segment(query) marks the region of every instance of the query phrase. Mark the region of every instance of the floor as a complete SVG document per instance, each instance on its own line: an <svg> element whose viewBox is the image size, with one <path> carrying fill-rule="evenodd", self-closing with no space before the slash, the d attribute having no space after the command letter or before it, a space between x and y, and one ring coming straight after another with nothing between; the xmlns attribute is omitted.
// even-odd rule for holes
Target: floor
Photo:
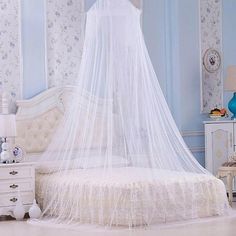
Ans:
<svg viewBox="0 0 236 236"><path fill-rule="evenodd" d="M48 227L38 226L30 224L25 221L16 221L14 220L0 221L0 236L65 236L90 236L94 235L99 236L138 236L236 236L236 216L233 218L226 218L222 219L212 220L208 222L200 223L196 223L184 225L179 225L170 228L168 227L161 228L156 226L148 229L141 229L133 231L127 230L107 230L99 229L99 230L84 228L80 228L76 230ZM236 209L236 202L234 205L234 209Z"/></svg>

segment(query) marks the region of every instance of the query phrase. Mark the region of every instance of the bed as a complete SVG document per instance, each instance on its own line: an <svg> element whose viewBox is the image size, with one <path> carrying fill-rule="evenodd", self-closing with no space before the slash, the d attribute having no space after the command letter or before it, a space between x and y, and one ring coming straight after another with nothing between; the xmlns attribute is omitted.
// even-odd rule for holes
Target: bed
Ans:
<svg viewBox="0 0 236 236"><path fill-rule="evenodd" d="M134 226L146 224L151 224L205 217L224 215L228 207L225 189L223 182L214 177L201 174L183 173L153 169L152 177L149 182L141 177L144 172L146 177L151 170L147 168L133 167L116 167L113 171L102 178L102 169L96 168L86 169L71 169L66 178L56 172L55 173L39 172L36 177L36 198L43 210L50 199L55 199L52 205L47 210L47 214L57 217L60 211L64 211L61 218L62 222L70 214L76 222L87 223L95 223L105 225L111 225ZM24 149L26 153L25 159L28 161L33 161L37 159L47 147L51 139L52 135L66 110L67 104L74 92L72 85L67 87L50 89L29 100L17 101L18 110L16 115L17 125L17 133L16 144ZM98 211L91 212L87 209L98 209L101 205L104 210L102 218ZM104 194L97 198L98 183L98 178ZM46 192L43 186L46 181L51 187L51 191ZM136 196L135 201L130 202L130 196L134 194ZM66 208L61 206L58 202L66 202ZM65 194L59 194L55 196L56 192ZM148 192L149 198L144 194ZM106 189L112 189L112 191L106 191ZM54 191L56 187L58 191ZM87 197L91 195L95 197Z"/></svg>
<svg viewBox="0 0 236 236"><path fill-rule="evenodd" d="M135 226L177 221L202 217L224 215L227 204L222 181L215 178L204 175L187 173L186 174L170 171L165 171L155 170L154 177L149 180L142 178L142 174L147 177L148 168L141 168L128 167L113 169L112 173L108 174L102 179L103 169L71 170L65 179L63 175L57 173L49 174L38 174L37 179L36 186L43 186L42 183L47 180L49 184L50 191L46 194L43 188L37 188L37 199L42 207L55 198L54 193L58 191L58 187L60 192L67 192L67 194L58 196L48 210L48 214L53 216L62 215L58 213L62 210L65 220L67 215L72 215L73 220L83 223L94 223L104 225ZM101 217L99 210L90 212L90 209L99 209L104 209ZM59 202L63 202L67 201L67 205L60 206ZM97 192L103 192L102 196ZM63 216L59 220L64 221ZM197 188L197 194L192 194L196 192Z"/></svg>

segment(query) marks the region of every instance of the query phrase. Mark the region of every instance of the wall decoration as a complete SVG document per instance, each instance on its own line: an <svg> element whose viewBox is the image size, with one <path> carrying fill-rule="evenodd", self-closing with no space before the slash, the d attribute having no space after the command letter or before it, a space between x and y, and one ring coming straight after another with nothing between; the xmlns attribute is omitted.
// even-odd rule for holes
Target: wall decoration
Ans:
<svg viewBox="0 0 236 236"><path fill-rule="evenodd" d="M222 52L222 0L200 0L200 33L201 37L200 41L201 47L201 67L202 71L201 86L201 99L202 97L201 106L201 111L204 113L209 113L212 107L223 107L223 90L222 71L221 67L216 66L212 65L211 68L216 67L216 70L208 70L210 63L207 67L203 65L204 60L207 60L206 56L210 54L206 52L217 52L218 57L216 59L220 63Z"/></svg>
<svg viewBox="0 0 236 236"><path fill-rule="evenodd" d="M59 86L63 86L69 84L74 84L78 75L79 67L82 55L84 32L84 22L85 18L84 5L84 0L47 0L47 51L48 73L47 75L48 79L48 87Z"/></svg>
<svg viewBox="0 0 236 236"><path fill-rule="evenodd" d="M203 63L204 67L209 73L213 73L219 70L221 66L221 56L219 52L216 50L211 48L207 50L206 51L203 57Z"/></svg>
<svg viewBox="0 0 236 236"><path fill-rule="evenodd" d="M0 0L0 14L1 18L0 25L0 88L8 93L9 97L10 107L10 112L15 112L15 100L22 98L21 63L21 59L20 22L20 2L17 0Z"/></svg>

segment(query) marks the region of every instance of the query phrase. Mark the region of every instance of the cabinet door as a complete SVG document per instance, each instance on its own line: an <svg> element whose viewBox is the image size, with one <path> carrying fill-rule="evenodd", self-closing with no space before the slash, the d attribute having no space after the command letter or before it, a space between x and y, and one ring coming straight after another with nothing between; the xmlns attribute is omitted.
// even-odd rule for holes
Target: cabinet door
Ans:
<svg viewBox="0 0 236 236"><path fill-rule="evenodd" d="M219 123L217 124L206 124L205 127L205 140L206 152L205 159L206 169L208 170L215 175L217 174L217 170L222 164L228 160L229 155L233 155L232 154L234 150L233 139L233 123Z"/></svg>
<svg viewBox="0 0 236 236"><path fill-rule="evenodd" d="M236 152L236 123L233 124L234 128L234 143L233 141L234 147L234 152Z"/></svg>

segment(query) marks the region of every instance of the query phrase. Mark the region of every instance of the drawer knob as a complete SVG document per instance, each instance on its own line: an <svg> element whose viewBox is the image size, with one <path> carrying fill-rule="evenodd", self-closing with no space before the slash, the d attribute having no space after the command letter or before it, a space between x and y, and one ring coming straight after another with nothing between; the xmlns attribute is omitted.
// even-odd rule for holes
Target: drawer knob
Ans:
<svg viewBox="0 0 236 236"><path fill-rule="evenodd" d="M15 198L11 198L10 201L15 202L18 200L18 199L14 197Z"/></svg>
<svg viewBox="0 0 236 236"><path fill-rule="evenodd" d="M15 175L19 173L16 171L12 171L8 173L11 175Z"/></svg>
<svg viewBox="0 0 236 236"><path fill-rule="evenodd" d="M14 184L10 185L9 187L13 189L18 188L18 185Z"/></svg>

